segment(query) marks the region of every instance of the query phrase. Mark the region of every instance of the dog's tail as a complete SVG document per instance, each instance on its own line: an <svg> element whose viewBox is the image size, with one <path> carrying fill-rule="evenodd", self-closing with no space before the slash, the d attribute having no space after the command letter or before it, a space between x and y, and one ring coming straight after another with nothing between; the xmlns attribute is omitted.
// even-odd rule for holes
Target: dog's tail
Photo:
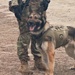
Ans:
<svg viewBox="0 0 75 75"><path fill-rule="evenodd" d="M75 41L75 28L70 26L67 26L69 30L68 35L71 36Z"/></svg>

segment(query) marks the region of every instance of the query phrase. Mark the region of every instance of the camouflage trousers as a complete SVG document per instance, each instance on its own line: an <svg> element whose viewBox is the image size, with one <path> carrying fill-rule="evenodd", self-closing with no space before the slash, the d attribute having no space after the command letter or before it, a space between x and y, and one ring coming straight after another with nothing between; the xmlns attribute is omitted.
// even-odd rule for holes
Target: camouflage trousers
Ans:
<svg viewBox="0 0 75 75"><path fill-rule="evenodd" d="M34 57L34 61L35 59L41 58L41 54L40 51L37 49L35 44L36 44L36 42L34 38L30 36L30 34L27 31L24 31L24 33L19 35L19 37L18 37L18 41L17 41L17 53L20 60L22 61L28 61L29 60L29 56L28 56L28 48L30 43L30 39L31 39L31 51ZM27 30L26 27L25 28L24 27L22 28L21 23L19 23L20 33L21 33L21 31L24 29L24 30ZM22 29L22 30L21 29Z"/></svg>

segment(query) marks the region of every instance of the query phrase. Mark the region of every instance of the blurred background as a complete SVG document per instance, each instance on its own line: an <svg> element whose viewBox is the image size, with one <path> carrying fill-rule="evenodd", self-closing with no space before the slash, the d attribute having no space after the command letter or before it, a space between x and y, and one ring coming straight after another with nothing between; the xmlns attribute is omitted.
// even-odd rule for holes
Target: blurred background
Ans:
<svg viewBox="0 0 75 75"><path fill-rule="evenodd" d="M0 5L8 5L8 0L0 0Z"/></svg>

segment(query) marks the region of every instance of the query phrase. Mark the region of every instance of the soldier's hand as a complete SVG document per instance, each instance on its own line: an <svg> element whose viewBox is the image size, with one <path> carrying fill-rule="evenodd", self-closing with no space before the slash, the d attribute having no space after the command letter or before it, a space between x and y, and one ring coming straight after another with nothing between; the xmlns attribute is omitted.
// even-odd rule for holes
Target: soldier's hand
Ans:
<svg viewBox="0 0 75 75"><path fill-rule="evenodd" d="M50 0L43 0L43 2L41 4L42 8L43 6L44 11L46 11L48 7L48 5L50 2Z"/></svg>
<svg viewBox="0 0 75 75"><path fill-rule="evenodd" d="M13 1L9 1L9 10L13 12L13 6L11 6L12 2Z"/></svg>
<svg viewBox="0 0 75 75"><path fill-rule="evenodd" d="M9 10L12 11L12 7L11 6L12 2L10 0L9 3Z"/></svg>

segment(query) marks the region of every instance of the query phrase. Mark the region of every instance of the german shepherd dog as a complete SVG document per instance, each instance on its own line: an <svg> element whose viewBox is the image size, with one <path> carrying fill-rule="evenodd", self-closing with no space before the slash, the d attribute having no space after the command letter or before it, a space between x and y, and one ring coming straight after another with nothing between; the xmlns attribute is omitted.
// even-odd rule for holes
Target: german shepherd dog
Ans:
<svg viewBox="0 0 75 75"><path fill-rule="evenodd" d="M31 35L31 36L35 38L37 42L36 41L36 46L40 51L43 56L43 58L45 62L45 64L47 67L45 74L46 75L55 75L53 74L54 70L54 64L55 60L54 62L55 58L54 60L55 53L55 49L56 49L62 46L66 48L65 49L68 55L75 59L74 49L75 47L74 48L75 36L75 28L74 28L70 26L65 26L67 27L63 26L50 26L50 24L46 21L46 17L44 13L46 12L42 10L44 8L40 7L39 6L38 2L35 2L35 5L31 0L31 3L29 5L30 13L27 20L27 25L29 32Z"/></svg>

